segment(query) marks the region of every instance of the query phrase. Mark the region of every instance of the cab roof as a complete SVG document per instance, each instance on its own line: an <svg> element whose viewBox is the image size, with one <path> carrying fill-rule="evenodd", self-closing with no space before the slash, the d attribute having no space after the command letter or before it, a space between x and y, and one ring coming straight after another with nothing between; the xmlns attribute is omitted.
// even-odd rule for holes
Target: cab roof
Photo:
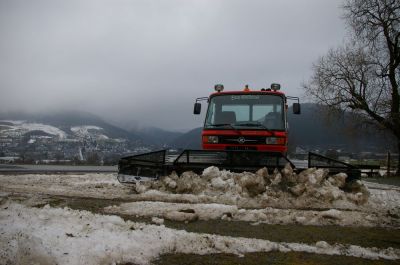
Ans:
<svg viewBox="0 0 400 265"><path fill-rule="evenodd" d="M210 97L213 97L219 95L261 95L273 95L284 96L286 95L282 92L277 90L241 90L239 91L229 91L215 92L210 95Z"/></svg>

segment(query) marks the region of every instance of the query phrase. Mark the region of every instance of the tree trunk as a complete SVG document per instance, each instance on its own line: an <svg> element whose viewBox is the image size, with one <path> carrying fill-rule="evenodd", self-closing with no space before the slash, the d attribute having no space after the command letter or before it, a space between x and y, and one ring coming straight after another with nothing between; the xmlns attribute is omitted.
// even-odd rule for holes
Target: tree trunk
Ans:
<svg viewBox="0 0 400 265"><path fill-rule="evenodd" d="M398 151L397 149L398 155L397 168L395 176L400 177L400 141L399 137L397 141L398 147Z"/></svg>

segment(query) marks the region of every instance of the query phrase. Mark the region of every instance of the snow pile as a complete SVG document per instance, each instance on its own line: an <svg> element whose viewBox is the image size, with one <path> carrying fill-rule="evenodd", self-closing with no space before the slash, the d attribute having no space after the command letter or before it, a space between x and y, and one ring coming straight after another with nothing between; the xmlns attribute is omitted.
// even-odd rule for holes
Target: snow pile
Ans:
<svg viewBox="0 0 400 265"><path fill-rule="evenodd" d="M239 211L238 210L237 206L211 203L213 204L204 204L200 203L196 204L180 203L156 202L143 201L141 202L136 202L124 203L119 206L115 206L105 207L105 212L112 213L145 217L159 217L176 221L185 221L206 220L221 219L224 215L231 216Z"/></svg>
<svg viewBox="0 0 400 265"><path fill-rule="evenodd" d="M263 208L269 206L291 208L330 208L333 206L337 208L353 208L367 203L369 195L369 191L362 182L358 181L346 183L347 174L341 173L328 177L328 171L325 169L317 169L313 168L307 169L298 174L296 174L288 163L281 171L276 170L270 174L266 168L261 169L255 173L244 172L240 173L235 173L213 167L206 168L200 176L192 172L184 172L180 177L175 173L153 182L149 182L137 183L135 187L137 193L144 194L156 191L166 194L192 194L200 196L210 196L217 197L220 203L233 204L243 207L258 208Z"/></svg>
<svg viewBox="0 0 400 265"><path fill-rule="evenodd" d="M190 253L197 254L230 253L240 255L249 252L260 252L279 251L284 252L293 251L334 255L342 255L375 259L381 258L395 260L400 258L400 250L391 248L384 249L359 247L351 245L347 246L339 244L331 245L324 241L320 241L313 244L291 243L278 243L265 240L232 237L204 234L189 233L185 231L165 228L159 218L153 221L162 225L149 225L125 221L119 217L98 215L87 212L68 209L56 209L46 206L42 209L30 208L14 203L1 204L0 217L0 264L110 264L121 263L148 264L160 255L167 253Z"/></svg>
<svg viewBox="0 0 400 265"><path fill-rule="evenodd" d="M399 195L400 193L400 187L395 186L391 185L374 183L364 181L365 185L366 185L370 192L370 197L369 202L376 204L376 207L390 209L399 209L398 211L400 214L400 207L399 203L400 199Z"/></svg>

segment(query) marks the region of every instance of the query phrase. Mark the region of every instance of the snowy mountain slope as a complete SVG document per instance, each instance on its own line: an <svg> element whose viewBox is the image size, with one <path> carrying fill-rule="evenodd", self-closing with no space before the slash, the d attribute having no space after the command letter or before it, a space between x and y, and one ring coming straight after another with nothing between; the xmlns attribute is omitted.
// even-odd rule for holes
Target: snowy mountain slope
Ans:
<svg viewBox="0 0 400 265"><path fill-rule="evenodd" d="M99 140L120 139L118 138L112 138L112 133L108 132L101 127L93 125L85 125L59 128L55 126L47 124L39 123L33 123L28 121L16 120L0 120L0 136L5 137L22 137L22 136L35 134L36 135L41 134L50 136L61 140L69 138L69 139L73 138L84 139Z"/></svg>
<svg viewBox="0 0 400 265"><path fill-rule="evenodd" d="M99 117L89 113L77 111L64 111L60 112L35 114L19 112L9 113L0 113L0 134L4 137L10 136L14 138L23 136L32 131L39 132L41 131L60 139L70 138L80 140L84 139L99 140L122 139L135 144L136 145L145 145L145 142L141 136L134 132L130 132L110 124Z"/></svg>
<svg viewBox="0 0 400 265"><path fill-rule="evenodd" d="M29 132L34 131L41 131L50 135L56 136L57 137L61 139L65 139L67 137L67 133L60 129L56 127L50 125L38 123L32 123L24 121L16 120L17 121L9 120L4 120L0 122L1 127L0 132L3 135L10 135L8 134L17 135L23 135Z"/></svg>
<svg viewBox="0 0 400 265"><path fill-rule="evenodd" d="M81 138L88 138L100 140L105 140L109 139L109 137L103 134L103 128L96 126L87 125L85 126L72 126L70 130L77 136Z"/></svg>

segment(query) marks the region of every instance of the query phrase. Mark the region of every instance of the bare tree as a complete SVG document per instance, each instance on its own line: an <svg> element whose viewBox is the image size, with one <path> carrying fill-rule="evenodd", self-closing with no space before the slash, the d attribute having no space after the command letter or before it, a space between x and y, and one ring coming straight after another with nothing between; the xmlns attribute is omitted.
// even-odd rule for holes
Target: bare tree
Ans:
<svg viewBox="0 0 400 265"><path fill-rule="evenodd" d="M350 109L362 115L367 122L372 122L389 131L395 136L400 154L400 101L399 91L400 69L400 49L399 45L400 33L400 0L347 0L343 7L345 13L344 18L348 26L350 37L343 46L331 50L313 65L313 74L309 82L304 85L306 92L319 103L338 109ZM400 156L396 175L400 175Z"/></svg>

